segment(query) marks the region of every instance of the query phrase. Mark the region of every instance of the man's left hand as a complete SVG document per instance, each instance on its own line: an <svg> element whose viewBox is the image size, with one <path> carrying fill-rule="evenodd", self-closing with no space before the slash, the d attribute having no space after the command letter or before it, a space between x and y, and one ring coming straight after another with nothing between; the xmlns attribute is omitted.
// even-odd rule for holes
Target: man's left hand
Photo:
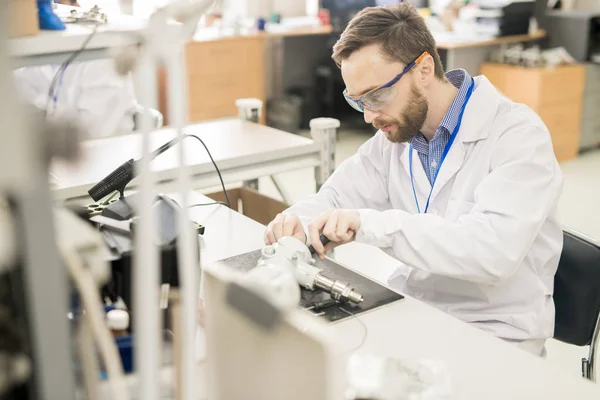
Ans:
<svg viewBox="0 0 600 400"><path fill-rule="evenodd" d="M325 253L332 248L353 241L360 227L360 213L356 210L337 209L326 212L311 222L308 227L308 231L311 243L319 257L322 259L325 257ZM321 233L327 237L330 241L327 245L323 246L320 240Z"/></svg>

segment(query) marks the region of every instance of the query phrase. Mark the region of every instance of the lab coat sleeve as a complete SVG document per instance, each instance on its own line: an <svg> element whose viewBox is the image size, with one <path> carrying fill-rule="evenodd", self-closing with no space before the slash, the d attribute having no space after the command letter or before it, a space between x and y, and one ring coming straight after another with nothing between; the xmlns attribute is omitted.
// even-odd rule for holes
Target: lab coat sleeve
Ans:
<svg viewBox="0 0 600 400"><path fill-rule="evenodd" d="M380 130L376 135L363 144L354 156L344 161L336 170L321 188L317 194L313 195L289 208L284 212L298 215L303 223L305 230L310 222L322 213L333 209L346 208L351 209L368 208L378 210L383 210L389 208L389 198L387 181L389 168L389 157L384 156L390 149L391 144Z"/></svg>
<svg viewBox="0 0 600 400"><path fill-rule="evenodd" d="M399 210L378 211L366 209L360 210L361 224L356 240L380 247L409 266L435 274L478 283L493 285L501 283L510 277L521 263L550 213L555 210L562 188L562 175L554 155L548 130L541 126L526 126L522 123L508 129L497 140L494 146L489 175L481 182L474 194L475 203L469 213L459 217L454 221L430 214L412 214Z"/></svg>

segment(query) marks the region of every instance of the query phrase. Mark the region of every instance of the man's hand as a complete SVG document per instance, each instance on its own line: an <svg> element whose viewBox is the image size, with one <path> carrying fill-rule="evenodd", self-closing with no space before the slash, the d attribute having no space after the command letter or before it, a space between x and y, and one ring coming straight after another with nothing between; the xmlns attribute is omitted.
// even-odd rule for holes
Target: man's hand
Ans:
<svg viewBox="0 0 600 400"><path fill-rule="evenodd" d="M321 259L325 258L325 253L332 248L353 241L360 227L360 215L358 211L352 210L339 209L327 212L315 219L308 227L308 231L312 246ZM325 235L330 241L325 247L321 242L320 237L321 233Z"/></svg>
<svg viewBox="0 0 600 400"><path fill-rule="evenodd" d="M277 242L282 237L287 236L291 236L299 239L302 243L306 243L306 235L302 224L298 216L291 214L282 214L280 213L268 225L264 235L264 240L266 245L271 245Z"/></svg>

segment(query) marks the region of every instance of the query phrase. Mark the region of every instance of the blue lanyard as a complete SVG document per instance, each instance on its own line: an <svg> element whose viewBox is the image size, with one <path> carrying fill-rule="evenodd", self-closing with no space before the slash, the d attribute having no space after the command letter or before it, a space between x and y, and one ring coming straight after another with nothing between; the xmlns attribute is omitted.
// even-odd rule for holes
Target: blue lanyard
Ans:
<svg viewBox="0 0 600 400"><path fill-rule="evenodd" d="M432 193L438 174L447 155L454 142L460 128L463 116L465 110L474 88L474 82L473 80L467 92L465 100L462 106L458 121L456 126L446 145L439 163L434 173L433 181L431 185L431 189L427 200L424 213L427 213ZM411 142L409 150L409 169L413 193L418 212L421 213L420 207L415 188L413 173L413 147Z"/></svg>
<svg viewBox="0 0 600 400"><path fill-rule="evenodd" d="M58 67L62 69L63 70L59 71L60 74L57 87L55 91L53 91L53 110L55 110L57 105L58 99L58 95L60 91L62 88L64 75L67 68L69 64L67 64L63 67Z"/></svg>

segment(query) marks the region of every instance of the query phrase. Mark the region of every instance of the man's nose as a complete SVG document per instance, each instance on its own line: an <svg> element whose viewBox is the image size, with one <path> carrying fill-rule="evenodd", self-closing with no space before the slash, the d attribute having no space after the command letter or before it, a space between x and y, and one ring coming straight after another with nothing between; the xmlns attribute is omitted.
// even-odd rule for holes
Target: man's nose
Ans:
<svg viewBox="0 0 600 400"><path fill-rule="evenodd" d="M366 123L371 124L379 115L379 113L366 109L364 109L364 119Z"/></svg>

